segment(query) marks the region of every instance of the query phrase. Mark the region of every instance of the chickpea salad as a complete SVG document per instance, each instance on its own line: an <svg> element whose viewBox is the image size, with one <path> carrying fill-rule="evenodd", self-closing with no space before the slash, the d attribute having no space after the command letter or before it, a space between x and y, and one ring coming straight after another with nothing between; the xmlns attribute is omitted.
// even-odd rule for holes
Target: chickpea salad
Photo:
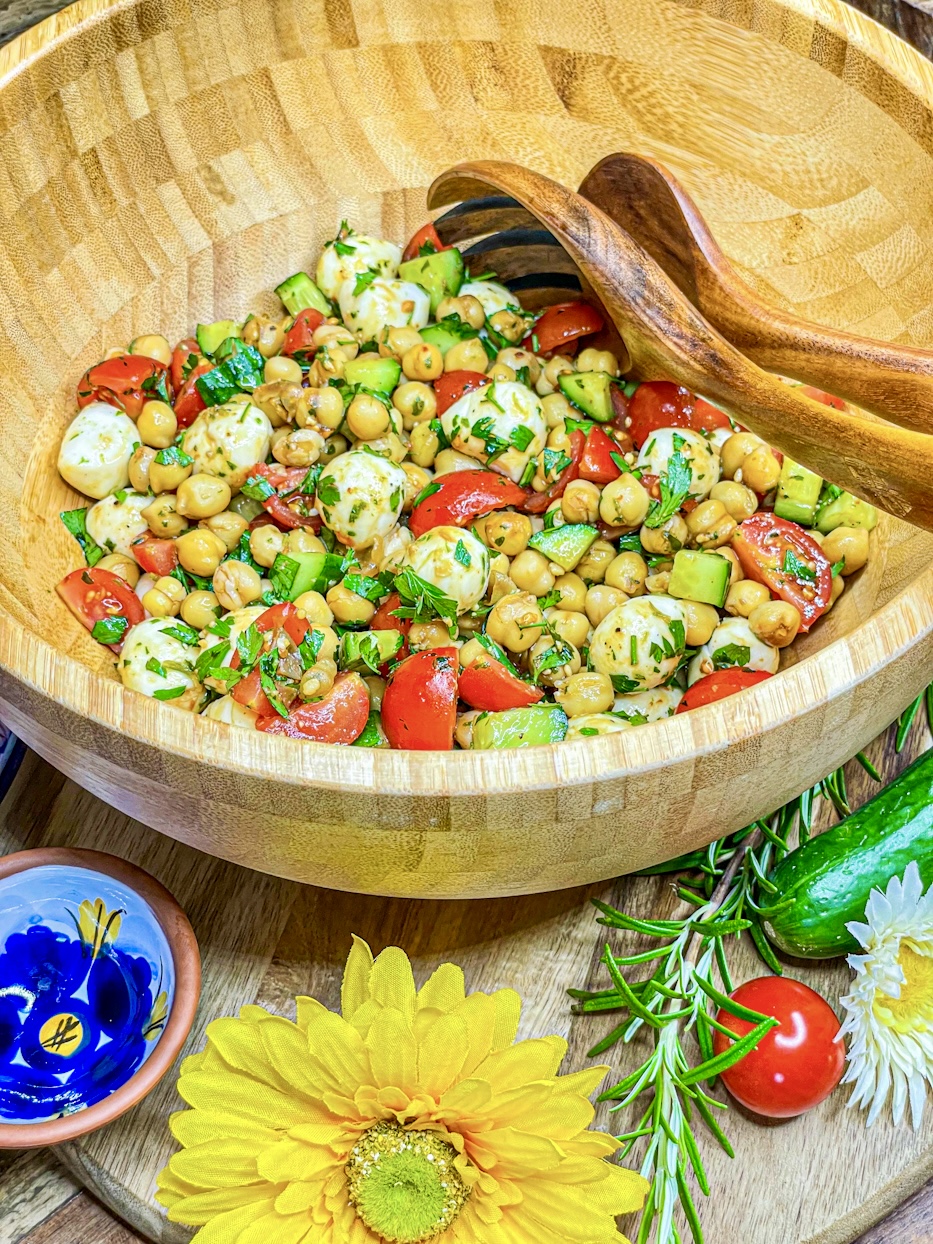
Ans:
<svg viewBox="0 0 933 1244"><path fill-rule="evenodd" d="M344 745L422 749L525 747L625 730L721 699L776 674L782 649L826 614L868 557L875 509L775 451L709 403L671 382L627 382L614 352L600 347L603 314L580 299L530 313L494 273L468 274L462 256L427 224L405 246L354 232L344 221L310 273L298 272L277 287L283 312L204 324L174 347L158 333L139 337L88 370L77 387L78 413L64 434L57 465L65 481L94 502L61 514L87 562L59 584L59 595L97 641L111 648L124 686L168 705L241 728Z"/></svg>

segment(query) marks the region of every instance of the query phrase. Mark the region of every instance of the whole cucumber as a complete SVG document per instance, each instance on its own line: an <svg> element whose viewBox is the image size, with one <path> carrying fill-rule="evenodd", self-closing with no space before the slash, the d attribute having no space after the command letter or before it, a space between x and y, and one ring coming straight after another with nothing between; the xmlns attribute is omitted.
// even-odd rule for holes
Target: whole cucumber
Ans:
<svg viewBox="0 0 933 1244"><path fill-rule="evenodd" d="M902 876L909 862L916 860L925 888L933 884L933 751L928 751L871 800L832 828L789 853L774 869L770 878L778 890L770 899L774 909L764 925L767 936L780 949L796 957L819 958L839 956L859 949L857 941L847 932L846 923L863 920L871 888L884 889L892 876Z"/></svg>

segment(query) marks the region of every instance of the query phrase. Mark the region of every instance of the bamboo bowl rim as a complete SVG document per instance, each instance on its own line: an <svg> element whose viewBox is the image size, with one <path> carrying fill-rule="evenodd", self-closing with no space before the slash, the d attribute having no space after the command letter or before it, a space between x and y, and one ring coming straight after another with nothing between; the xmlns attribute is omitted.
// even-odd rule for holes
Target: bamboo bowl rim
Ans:
<svg viewBox="0 0 933 1244"><path fill-rule="evenodd" d="M0 667L74 713L141 744L152 746L194 763L292 785L350 792L366 787L378 794L447 797L503 794L603 780L665 767L675 759L697 759L753 738L835 698L907 654L916 643L933 632L933 564L893 598L850 631L772 678L729 699L634 730L504 753L495 751L416 752L342 747L252 733L177 710L124 689L118 681L95 672L29 631L0 607ZM870 18L838 0L777 0L781 7L818 22L899 81L928 112L933 112L933 66L917 51ZM143 0L80 0L0 47L0 93L29 66L84 31L140 6Z"/></svg>

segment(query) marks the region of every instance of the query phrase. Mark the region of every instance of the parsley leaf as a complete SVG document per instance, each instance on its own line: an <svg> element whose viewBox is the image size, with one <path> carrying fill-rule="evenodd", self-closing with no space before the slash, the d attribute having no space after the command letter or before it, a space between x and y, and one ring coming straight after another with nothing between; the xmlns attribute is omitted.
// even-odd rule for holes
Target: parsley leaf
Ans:
<svg viewBox="0 0 933 1244"><path fill-rule="evenodd" d="M557 478L568 467L572 464L572 459L563 451L546 448L543 452L543 465L545 478Z"/></svg>
<svg viewBox="0 0 933 1244"><path fill-rule="evenodd" d="M255 501L263 502L276 494L276 490L265 476L255 475L248 478L241 488L242 494Z"/></svg>
<svg viewBox="0 0 933 1244"><path fill-rule="evenodd" d="M379 275L377 271L371 269L362 272L357 275L353 291L354 296L359 296L370 286Z"/></svg>
<svg viewBox="0 0 933 1244"><path fill-rule="evenodd" d="M668 469L660 478L661 501L653 503L643 524L651 529L660 527L677 513L688 496L692 480L692 470L688 458L682 453L680 448L676 448L668 462ZM674 437L675 445L679 439L683 445L683 438Z"/></svg>
<svg viewBox="0 0 933 1244"><path fill-rule="evenodd" d="M88 532L86 525L87 507L61 512L60 517L67 529L76 539L84 554L87 566L92 567L105 555L105 550L98 545Z"/></svg>
<svg viewBox="0 0 933 1244"><path fill-rule="evenodd" d="M714 669L719 670L737 666L746 667L750 659L750 646L735 644L730 644L714 650L711 655Z"/></svg>
<svg viewBox="0 0 933 1244"><path fill-rule="evenodd" d="M339 487L333 478L325 474L318 479L317 492L317 500L323 505L330 506L334 506L340 503L341 495Z"/></svg>
<svg viewBox="0 0 933 1244"><path fill-rule="evenodd" d="M183 467L193 464L194 458L189 455L176 443L162 449L155 455L154 462L159 465L173 465Z"/></svg>
<svg viewBox="0 0 933 1244"><path fill-rule="evenodd" d="M170 627L162 628L161 633L177 639L184 644L190 646L198 645L200 635L199 631L183 622L180 622Z"/></svg>
<svg viewBox="0 0 933 1244"><path fill-rule="evenodd" d="M610 677L614 689L617 693L624 694L640 691L643 689L639 682L624 675L611 675Z"/></svg>
<svg viewBox="0 0 933 1244"><path fill-rule="evenodd" d="M833 578L837 577L844 570L845 564L845 559L844 557L832 565L831 572Z"/></svg>
<svg viewBox="0 0 933 1244"><path fill-rule="evenodd" d="M457 633L457 604L432 584L423 579L409 568L405 568L395 576L394 586L402 602L401 607L393 611L394 616L422 621L437 617L446 622L452 636Z"/></svg>
<svg viewBox="0 0 933 1244"><path fill-rule="evenodd" d="M492 417L484 416L476 421L471 427L471 434L484 441L484 452L488 455L487 464L491 463L509 448L509 443L495 433Z"/></svg>
<svg viewBox="0 0 933 1244"><path fill-rule="evenodd" d="M412 509L415 508L428 498L441 490L441 485L437 482L432 480L418 495L413 502Z"/></svg>
<svg viewBox="0 0 933 1244"><path fill-rule="evenodd" d="M531 429L523 425L513 429L509 437L510 444L519 452L524 453L534 440L535 434Z"/></svg>
<svg viewBox="0 0 933 1244"><path fill-rule="evenodd" d="M353 574L349 574L344 577L342 586L371 602L379 600L390 592L393 581L393 576L387 572L375 577Z"/></svg>
<svg viewBox="0 0 933 1244"><path fill-rule="evenodd" d="M259 661L260 677L260 685L270 703L277 713L284 718L288 718L288 710L279 698L277 686L274 677L278 662L278 654L274 650L262 656Z"/></svg>
<svg viewBox="0 0 933 1244"><path fill-rule="evenodd" d="M160 689L155 690L153 694L154 698L163 701L172 700L180 697L186 693L187 686L184 685L172 688Z"/></svg>
<svg viewBox="0 0 933 1244"><path fill-rule="evenodd" d="M475 637L480 644L515 677L520 677L518 670L511 661L502 647L488 636L484 633L478 633Z"/></svg>
<svg viewBox="0 0 933 1244"><path fill-rule="evenodd" d="M322 630L310 627L298 647L298 652L304 670L312 668L316 663L323 643L324 635Z"/></svg>
<svg viewBox="0 0 933 1244"><path fill-rule="evenodd" d="M531 663L534 684L538 684L543 674L547 671L570 663L574 656L574 651L568 643L558 637L551 635L555 642L537 657L533 657Z"/></svg>
<svg viewBox="0 0 933 1244"><path fill-rule="evenodd" d="M104 644L110 644L119 643L123 638L129 626L128 620L124 616L117 615L98 620L94 625L91 631L92 638Z"/></svg>
<svg viewBox="0 0 933 1244"><path fill-rule="evenodd" d="M471 557L462 539L457 542L454 553L454 560L464 567L470 567L472 563Z"/></svg>
<svg viewBox="0 0 933 1244"><path fill-rule="evenodd" d="M791 549L786 549L781 569L784 573L794 578L799 582L816 582L816 572L796 555Z"/></svg>
<svg viewBox="0 0 933 1244"><path fill-rule="evenodd" d="M167 677L165 668L156 658L152 657L147 660L145 669L155 674L163 679Z"/></svg>
<svg viewBox="0 0 933 1244"><path fill-rule="evenodd" d="M237 637L236 646L240 657L241 669L252 668L256 663L263 644L263 637L254 622Z"/></svg>

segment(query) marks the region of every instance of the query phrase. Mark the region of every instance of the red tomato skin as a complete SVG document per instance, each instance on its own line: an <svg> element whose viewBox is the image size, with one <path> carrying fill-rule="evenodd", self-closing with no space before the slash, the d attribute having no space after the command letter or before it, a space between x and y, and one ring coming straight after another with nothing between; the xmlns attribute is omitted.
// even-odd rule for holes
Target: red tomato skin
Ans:
<svg viewBox="0 0 933 1244"><path fill-rule="evenodd" d="M335 744L351 744L362 732L368 721L370 706L369 691L359 674L346 672L338 675L331 690L320 700L297 704L285 719L277 714L260 716L256 724L257 729L267 733L284 735L293 738Z"/></svg>
<svg viewBox="0 0 933 1244"><path fill-rule="evenodd" d="M686 712L723 699L766 680L774 676L765 671L752 671L735 667L712 673L698 680L687 691L677 707L676 713Z"/></svg>
<svg viewBox="0 0 933 1244"><path fill-rule="evenodd" d="M756 1114L769 1118L791 1118L813 1109L836 1088L844 1072L845 1054L843 1042L835 1040L841 1025L830 1005L808 986L783 976L757 978L740 986L730 997L753 1011L779 1019L780 1024L765 1035L754 1050L721 1074L726 1088L738 1102ZM755 1024L721 1010L716 1018L739 1038L752 1030ZM714 1030L713 1041L715 1055L725 1052L732 1044L724 1034Z"/></svg>
<svg viewBox="0 0 933 1244"><path fill-rule="evenodd" d="M169 376L172 392L178 394L187 378L186 371L190 371L195 366L207 361L201 350L196 338L188 337L177 344L173 352L169 370ZM195 360L189 370L188 363L193 355Z"/></svg>
<svg viewBox="0 0 933 1244"><path fill-rule="evenodd" d="M206 403L194 384L198 378L214 368L212 364L206 360L197 365L190 373L177 393L173 404L173 408L179 428L185 428L191 425L197 417L206 407Z"/></svg>
<svg viewBox="0 0 933 1244"><path fill-rule="evenodd" d="M306 617L301 616L295 604L291 602L283 602L270 607L257 619L255 624L259 632L264 633L283 627L293 643L298 646L306 636L311 624Z"/></svg>
<svg viewBox="0 0 933 1244"><path fill-rule="evenodd" d="M418 258L422 246L429 245L437 252L448 249L441 240L433 223L429 221L414 233L406 246L403 255L403 262Z"/></svg>
<svg viewBox="0 0 933 1244"><path fill-rule="evenodd" d="M561 497L569 483L580 475L580 465L587 440L581 430L575 430L570 433L571 449L571 463L552 484L540 493L532 493L523 507L527 513L542 513L546 511L551 502Z"/></svg>
<svg viewBox="0 0 933 1244"><path fill-rule="evenodd" d="M810 399L838 410L846 410L846 404L844 400L812 386L806 385L802 385L799 390L800 394L810 398Z"/></svg>
<svg viewBox="0 0 933 1244"><path fill-rule="evenodd" d="M144 403L159 394L143 390L143 383L165 373L166 365L145 356L124 354L104 361L90 368L79 382L77 393L77 405L82 408L95 401L102 401L119 408L135 420L141 411Z"/></svg>
<svg viewBox="0 0 933 1244"><path fill-rule="evenodd" d="M611 454L620 452L619 446L598 427L593 427L588 432L579 468L579 478L603 485L619 477L623 473L613 460Z"/></svg>
<svg viewBox="0 0 933 1244"><path fill-rule="evenodd" d="M64 602L79 621L90 631L96 622L111 617L123 616L131 627L144 620L145 613L142 605L132 588L120 577L107 570L96 568L88 568L72 571L59 583L56 589ZM109 645L117 651L120 645Z"/></svg>
<svg viewBox="0 0 933 1244"><path fill-rule="evenodd" d="M384 694L382 706L382 723L391 747L401 750L450 750L453 745L458 693L458 649L451 647L422 651L405 658L390 675Z"/></svg>
<svg viewBox="0 0 933 1244"><path fill-rule="evenodd" d="M262 504L267 514L283 529L292 530L302 527L318 532L323 525L320 515L303 514L288 505L288 495L296 490L300 486L307 474L308 469L303 467L285 467L275 463L271 464L259 463L252 469L251 476L260 476L268 480L278 491L280 495L269 497ZM313 498L309 496L305 499L309 506L313 505Z"/></svg>
<svg viewBox="0 0 933 1244"><path fill-rule="evenodd" d="M278 716L261 687L261 674L257 666L234 686L230 694L236 702L263 716ZM235 652L230 668L239 668L239 654Z"/></svg>
<svg viewBox="0 0 933 1244"><path fill-rule="evenodd" d="M411 619L405 619L394 616L394 611L401 607L401 600L398 593L392 593L387 598L377 609L370 622L370 630L395 630L407 637L412 624Z"/></svg>
<svg viewBox="0 0 933 1244"><path fill-rule="evenodd" d="M490 384L489 378L483 374L467 369L459 369L444 373L433 383L437 407L437 415L440 416L465 394Z"/></svg>
<svg viewBox="0 0 933 1244"><path fill-rule="evenodd" d="M532 331L522 343L524 348L539 354L549 354L553 352L564 352L564 347L581 337L600 331L604 325L603 315L591 304L581 301L573 301L553 305L546 310L536 322Z"/></svg>
<svg viewBox="0 0 933 1244"><path fill-rule="evenodd" d="M822 549L798 524L775 517L772 513L759 513L741 521L731 543L746 576L764 584L775 595L794 606L801 615L800 631L805 634L826 610L831 599L832 583L832 568ZM780 569L788 546L797 554L814 564L815 582L802 587Z"/></svg>
<svg viewBox="0 0 933 1244"><path fill-rule="evenodd" d="M646 443L652 433L663 427L688 427L697 431L707 431L731 426L727 416L707 402L697 397L684 387L669 381L653 381L640 384L629 400L628 428L635 445L639 448Z"/></svg>
<svg viewBox="0 0 933 1244"><path fill-rule="evenodd" d="M281 353L287 356L291 356L297 352L309 349L313 344L312 340L314 331L326 320L323 314L314 308L307 308L298 313L292 326L286 334L283 343Z"/></svg>
<svg viewBox="0 0 933 1244"><path fill-rule="evenodd" d="M417 537L437 526L451 525L461 527L467 526L477 517L503 507L524 505L529 497L529 492L496 472L479 469L452 472L435 481L439 487L412 510L409 523L413 536Z"/></svg>
<svg viewBox="0 0 933 1244"><path fill-rule="evenodd" d="M132 553L137 563L143 571L160 577L170 575L172 570L178 565L178 556L174 539L162 538L152 535L147 535L132 543Z"/></svg>
<svg viewBox="0 0 933 1244"><path fill-rule="evenodd" d="M499 711L530 706L539 702L544 697L544 692L514 676L501 663L490 656L487 660L481 657L461 671L459 679L459 697L473 708L488 711Z"/></svg>

